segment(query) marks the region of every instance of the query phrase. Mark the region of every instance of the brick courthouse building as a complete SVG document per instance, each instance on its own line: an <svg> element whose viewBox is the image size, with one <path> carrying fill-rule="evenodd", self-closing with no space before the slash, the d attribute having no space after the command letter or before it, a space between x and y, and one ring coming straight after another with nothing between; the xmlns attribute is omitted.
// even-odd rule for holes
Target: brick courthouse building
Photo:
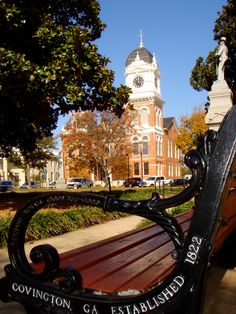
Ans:
<svg viewBox="0 0 236 314"><path fill-rule="evenodd" d="M167 178L177 178L181 176L181 170L180 153L175 144L175 140L177 133L177 128L176 121L174 117L163 118L163 108L164 102L161 97L160 82L160 71L156 59L143 45L141 39L140 47L132 51L127 58L125 66L125 84L132 89L129 102L133 105L134 111L133 115L134 131L130 138L130 144L132 148L131 152L128 157L129 177L140 177L145 179L149 176L159 176L163 175ZM69 170L66 164L64 172L66 181L69 179ZM91 179L99 182L100 175L91 174ZM72 116L77 114L73 113Z"/></svg>

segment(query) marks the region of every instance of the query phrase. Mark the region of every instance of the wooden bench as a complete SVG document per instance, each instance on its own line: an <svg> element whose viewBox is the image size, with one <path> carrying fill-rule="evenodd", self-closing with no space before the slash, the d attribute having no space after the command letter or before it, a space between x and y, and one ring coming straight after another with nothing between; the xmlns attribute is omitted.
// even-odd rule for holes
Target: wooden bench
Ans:
<svg viewBox="0 0 236 314"><path fill-rule="evenodd" d="M136 290L145 290L151 287L155 283L162 280L170 273L174 266L176 261L171 255L175 248L169 237L159 225L151 224L149 226L127 232L86 246L63 253L60 256L61 267L66 268L72 265L81 274L83 281L83 287L87 289L108 292L126 291L131 289ZM192 211L178 215L177 219L184 232L188 231L192 215ZM39 272L40 267L36 268Z"/></svg>
<svg viewBox="0 0 236 314"><path fill-rule="evenodd" d="M231 233L236 229L235 188L236 118L236 110L234 106L227 116L219 132L208 132L197 150L189 152L185 158L186 163L192 171L193 176L190 185L178 195L165 199L160 199L156 193L150 200L130 201L121 200L111 196L105 196L89 193L53 192L34 199L25 205L15 216L10 227L8 243L9 256L11 264L5 267L6 276L0 280L0 297L3 302L17 301L23 304L28 313L67 313L134 314L145 313L196 314L201 312L202 295L207 269L210 259L220 248ZM25 233L32 216L40 209L55 203L87 204L100 207L107 211L121 211L151 219L155 224L77 249L59 255L56 249L48 245L36 246L31 252L31 262L26 258L24 247ZM169 216L166 209L185 202L195 196L196 200L195 210L173 217Z"/></svg>

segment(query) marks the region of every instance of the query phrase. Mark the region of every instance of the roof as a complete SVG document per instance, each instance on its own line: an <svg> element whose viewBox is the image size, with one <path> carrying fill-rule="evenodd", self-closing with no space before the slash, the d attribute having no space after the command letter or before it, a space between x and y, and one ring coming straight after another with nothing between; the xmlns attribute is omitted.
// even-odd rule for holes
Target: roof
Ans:
<svg viewBox="0 0 236 314"><path fill-rule="evenodd" d="M129 55L126 61L125 67L129 66L132 62L134 62L138 53L138 55L141 61L142 60L147 63L152 63L153 61L153 56L147 49L143 47L139 47L139 48L134 49Z"/></svg>
<svg viewBox="0 0 236 314"><path fill-rule="evenodd" d="M165 117L167 118L163 118L163 127L164 129L168 129L170 128L172 123L175 123L176 125L175 117Z"/></svg>

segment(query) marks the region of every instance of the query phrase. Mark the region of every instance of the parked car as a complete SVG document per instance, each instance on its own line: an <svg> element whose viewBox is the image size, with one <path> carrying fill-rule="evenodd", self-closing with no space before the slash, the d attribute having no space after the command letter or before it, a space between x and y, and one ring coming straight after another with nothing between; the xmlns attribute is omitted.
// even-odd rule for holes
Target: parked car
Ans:
<svg viewBox="0 0 236 314"><path fill-rule="evenodd" d="M94 186L94 182L85 178L73 178L75 179L71 179L67 184L67 188L70 189L77 189L83 187L92 187Z"/></svg>
<svg viewBox="0 0 236 314"><path fill-rule="evenodd" d="M26 182L20 186L20 189L29 189L29 185L28 182ZM31 188L38 188L39 187L37 183L33 181L30 183Z"/></svg>
<svg viewBox="0 0 236 314"><path fill-rule="evenodd" d="M55 189L56 187L56 183L57 182L53 181L49 183L48 188L50 188Z"/></svg>
<svg viewBox="0 0 236 314"><path fill-rule="evenodd" d="M146 179L141 181L139 185L141 187L151 187L156 185L157 186L161 185L162 186L164 184L168 185L170 182L170 180L168 180L163 176L151 176Z"/></svg>
<svg viewBox="0 0 236 314"><path fill-rule="evenodd" d="M174 186L187 185L189 182L189 180L181 178L176 178L178 179L172 179L170 183L170 186Z"/></svg>
<svg viewBox="0 0 236 314"><path fill-rule="evenodd" d="M0 184L0 190L1 192L12 191L14 188L13 182L10 180L3 180L5 181L1 181Z"/></svg>
<svg viewBox="0 0 236 314"><path fill-rule="evenodd" d="M140 177L134 177L130 178L124 181L124 186L127 187L132 187L139 186L139 185L142 180Z"/></svg>

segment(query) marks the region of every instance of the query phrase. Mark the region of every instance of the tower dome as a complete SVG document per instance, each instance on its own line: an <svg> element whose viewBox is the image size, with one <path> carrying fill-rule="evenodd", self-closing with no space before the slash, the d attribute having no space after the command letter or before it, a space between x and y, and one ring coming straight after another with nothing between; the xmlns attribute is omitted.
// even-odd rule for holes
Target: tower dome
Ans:
<svg viewBox="0 0 236 314"><path fill-rule="evenodd" d="M133 93L130 97L134 99L138 99L148 97L156 97L156 96L160 97L161 94L160 89L160 71L154 54L152 54L149 50L144 47L142 37L142 32L139 33L141 38L139 47L133 50L128 56L126 60L125 67L125 75L126 79L125 84L132 89Z"/></svg>
<svg viewBox="0 0 236 314"><path fill-rule="evenodd" d="M126 61L126 62L125 66L127 67L128 66L133 62L136 60L138 54L139 59L147 63L152 63L153 61L153 56L147 49L143 47L139 47L139 48L134 49L129 55Z"/></svg>

